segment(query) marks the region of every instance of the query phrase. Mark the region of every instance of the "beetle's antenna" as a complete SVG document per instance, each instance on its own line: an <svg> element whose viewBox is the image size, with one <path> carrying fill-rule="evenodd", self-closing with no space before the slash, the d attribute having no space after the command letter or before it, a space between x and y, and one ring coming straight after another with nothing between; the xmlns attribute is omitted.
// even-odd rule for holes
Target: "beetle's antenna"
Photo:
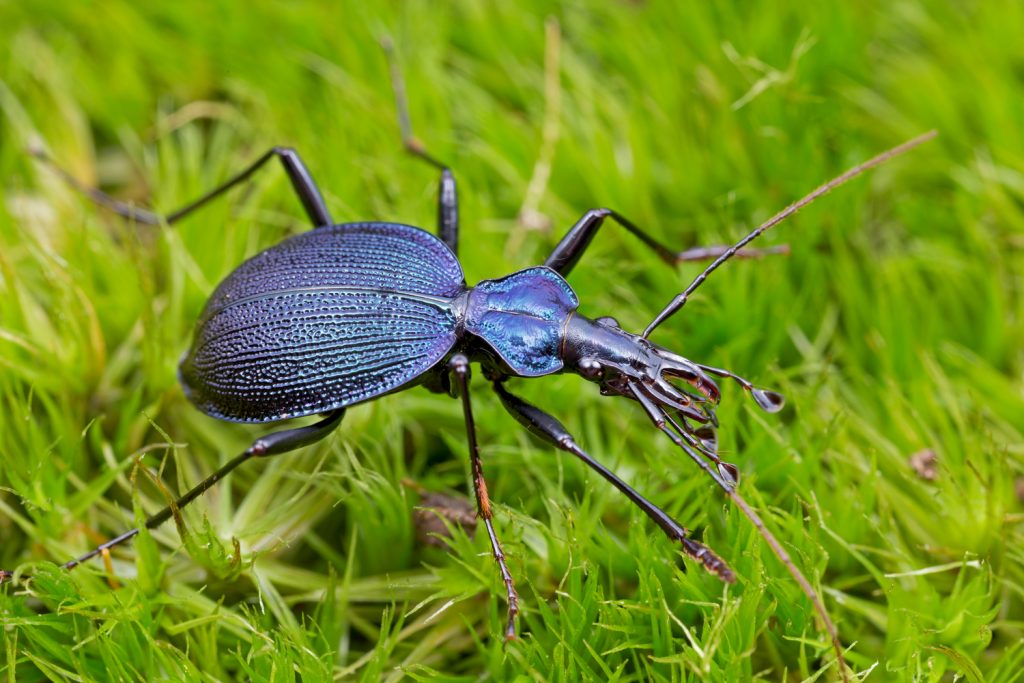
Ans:
<svg viewBox="0 0 1024 683"><path fill-rule="evenodd" d="M662 431L700 467L724 492L750 521L797 582L810 601L828 633L837 658L840 671L843 681L849 681L849 671L843 655L843 650L836 626L828 614L823 603L814 588L795 564L788 553L756 512L737 491L735 486L718 472L672 428L679 429L678 424L659 408L646 401L639 400L641 394L636 385L631 384L630 388L656 426Z"/></svg>
<svg viewBox="0 0 1024 683"><path fill-rule="evenodd" d="M737 251L768 230L830 191L868 170L877 166L937 136L937 131L932 130L888 150L848 170L839 176L822 185L801 199L786 208L752 231L722 254L699 274L683 292L675 297L654 319L646 328L642 337L647 338L660 324L679 311L685 304L688 298L705 280L709 274L735 255Z"/></svg>

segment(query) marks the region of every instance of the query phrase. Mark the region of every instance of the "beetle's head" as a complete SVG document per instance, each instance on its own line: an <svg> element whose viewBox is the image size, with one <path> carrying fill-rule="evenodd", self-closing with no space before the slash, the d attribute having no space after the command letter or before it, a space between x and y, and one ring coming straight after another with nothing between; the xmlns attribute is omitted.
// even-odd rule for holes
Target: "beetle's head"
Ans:
<svg viewBox="0 0 1024 683"><path fill-rule="evenodd" d="M607 317L590 320L577 314L569 323L563 350L563 359L566 365L585 378L598 384L604 395L621 395L639 400L638 393L662 407L681 412L688 417L701 423L713 422L713 409L720 399L720 392L716 382L696 364L639 336L622 330L615 319Z"/></svg>
<svg viewBox="0 0 1024 683"><path fill-rule="evenodd" d="M713 427L717 425L714 409L720 399L720 390L712 376L735 379L764 411L775 413L783 407L784 399L779 393L754 387L750 382L728 371L693 362L640 336L624 331L613 318L605 317L592 320L576 313L567 324L562 350L565 367L598 384L602 394L625 396L638 401L660 427L666 420L679 428L691 444L717 460L717 446Z"/></svg>

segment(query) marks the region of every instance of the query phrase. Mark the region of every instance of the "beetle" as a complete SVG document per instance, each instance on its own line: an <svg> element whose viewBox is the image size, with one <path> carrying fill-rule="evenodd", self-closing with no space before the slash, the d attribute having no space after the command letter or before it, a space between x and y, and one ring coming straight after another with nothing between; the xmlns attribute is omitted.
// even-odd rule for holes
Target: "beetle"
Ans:
<svg viewBox="0 0 1024 683"><path fill-rule="evenodd" d="M38 150L35 154L97 203L139 223L173 225L275 160L280 162L313 227L253 256L228 275L211 295L198 320L192 344L179 363L179 379L186 396L202 412L224 421L267 423L320 414L317 423L270 432L144 524L156 528L245 461L287 452L322 440L339 426L348 407L419 385L462 401L477 509L505 587L507 602L506 639L514 638L520 602L497 535L477 442L469 389L472 363L479 365L507 412L542 440L577 457L634 502L687 556L727 583L737 580L732 568L709 547L691 537L687 529L586 452L555 417L513 394L507 380L573 372L598 385L601 394L635 400L658 428L703 469L752 522L803 588L823 621L844 668L838 635L817 594L762 521L738 493L739 470L717 456L715 407L722 396L714 377L735 380L767 413L781 410L783 398L727 370L695 362L649 340L654 329L680 310L708 275L770 228L838 185L936 135L933 131L899 145L829 181L726 248L696 249L676 253L619 213L605 208L588 210L566 234L542 264L468 286L458 259L459 213L455 175L413 136L400 74L392 58L392 79L405 149L440 172L437 236L411 225L376 221L335 223L309 170L295 149L274 146L238 175L181 209L163 216L125 204L96 189L85 187ZM579 299L566 279L602 226L609 220L627 230L671 265L685 260L714 259L683 292L673 298L640 334L627 332L612 317L589 318L579 311ZM134 537L141 530L135 528L62 565L68 570Z"/></svg>

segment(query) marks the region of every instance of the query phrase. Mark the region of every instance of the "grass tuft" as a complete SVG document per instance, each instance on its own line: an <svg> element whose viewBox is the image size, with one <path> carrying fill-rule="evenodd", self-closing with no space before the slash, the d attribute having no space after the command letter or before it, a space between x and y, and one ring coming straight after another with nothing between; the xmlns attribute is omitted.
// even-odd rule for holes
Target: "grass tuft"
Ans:
<svg viewBox="0 0 1024 683"><path fill-rule="evenodd" d="M44 1L0 4L0 564L26 578L0 587L0 680L502 680L603 681L838 680L830 645L805 597L748 522L654 431L638 407L604 399L577 377L516 382L516 392L557 415L585 449L694 530L732 565L741 579L729 588L694 566L601 478L527 437L478 378L473 403L499 531L523 602L520 640L503 646L504 592L484 537L455 528L442 549L417 542L412 481L428 490L467 496L470 475L460 406L417 389L351 409L338 435L315 447L246 465L169 523L70 574L54 566L128 529L245 448L261 430L213 421L190 407L177 384L176 367L207 295L244 258L306 228L287 182L275 168L172 230L127 224L85 201L24 151L40 146L83 181L163 213L181 206L277 143L300 149L337 220L383 219L432 226L437 177L402 153L379 36L395 37L417 135L456 171L462 203L462 259L470 283L539 263L585 209L607 205L679 248L728 242L838 172L920 132L936 127L940 139L825 197L766 237L761 246L791 244L790 256L728 264L656 335L657 341L699 361L735 370L787 395L788 407L776 417L758 414L734 386L723 386L721 451L742 473L743 491L822 595L860 679L1017 682L1024 667L1024 291L1024 105L1019 50L1024 4L699 3L369 5L106 2L99 6ZM670 270L625 232L609 226L570 278L588 316L614 314L626 329L639 330L698 270ZM935 453L935 478L921 477L910 459L925 450Z"/></svg>

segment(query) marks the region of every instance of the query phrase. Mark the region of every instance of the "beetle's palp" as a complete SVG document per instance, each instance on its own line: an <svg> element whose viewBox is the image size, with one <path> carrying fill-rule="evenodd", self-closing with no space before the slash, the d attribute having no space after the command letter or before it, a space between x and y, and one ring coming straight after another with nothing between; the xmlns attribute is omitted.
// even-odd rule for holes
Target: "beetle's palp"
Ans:
<svg viewBox="0 0 1024 683"><path fill-rule="evenodd" d="M705 372L724 378L732 379L748 392L761 409L769 413L778 412L784 406L785 400L783 395L774 391L756 387L748 380L730 371L716 367L698 364L699 368Z"/></svg>

